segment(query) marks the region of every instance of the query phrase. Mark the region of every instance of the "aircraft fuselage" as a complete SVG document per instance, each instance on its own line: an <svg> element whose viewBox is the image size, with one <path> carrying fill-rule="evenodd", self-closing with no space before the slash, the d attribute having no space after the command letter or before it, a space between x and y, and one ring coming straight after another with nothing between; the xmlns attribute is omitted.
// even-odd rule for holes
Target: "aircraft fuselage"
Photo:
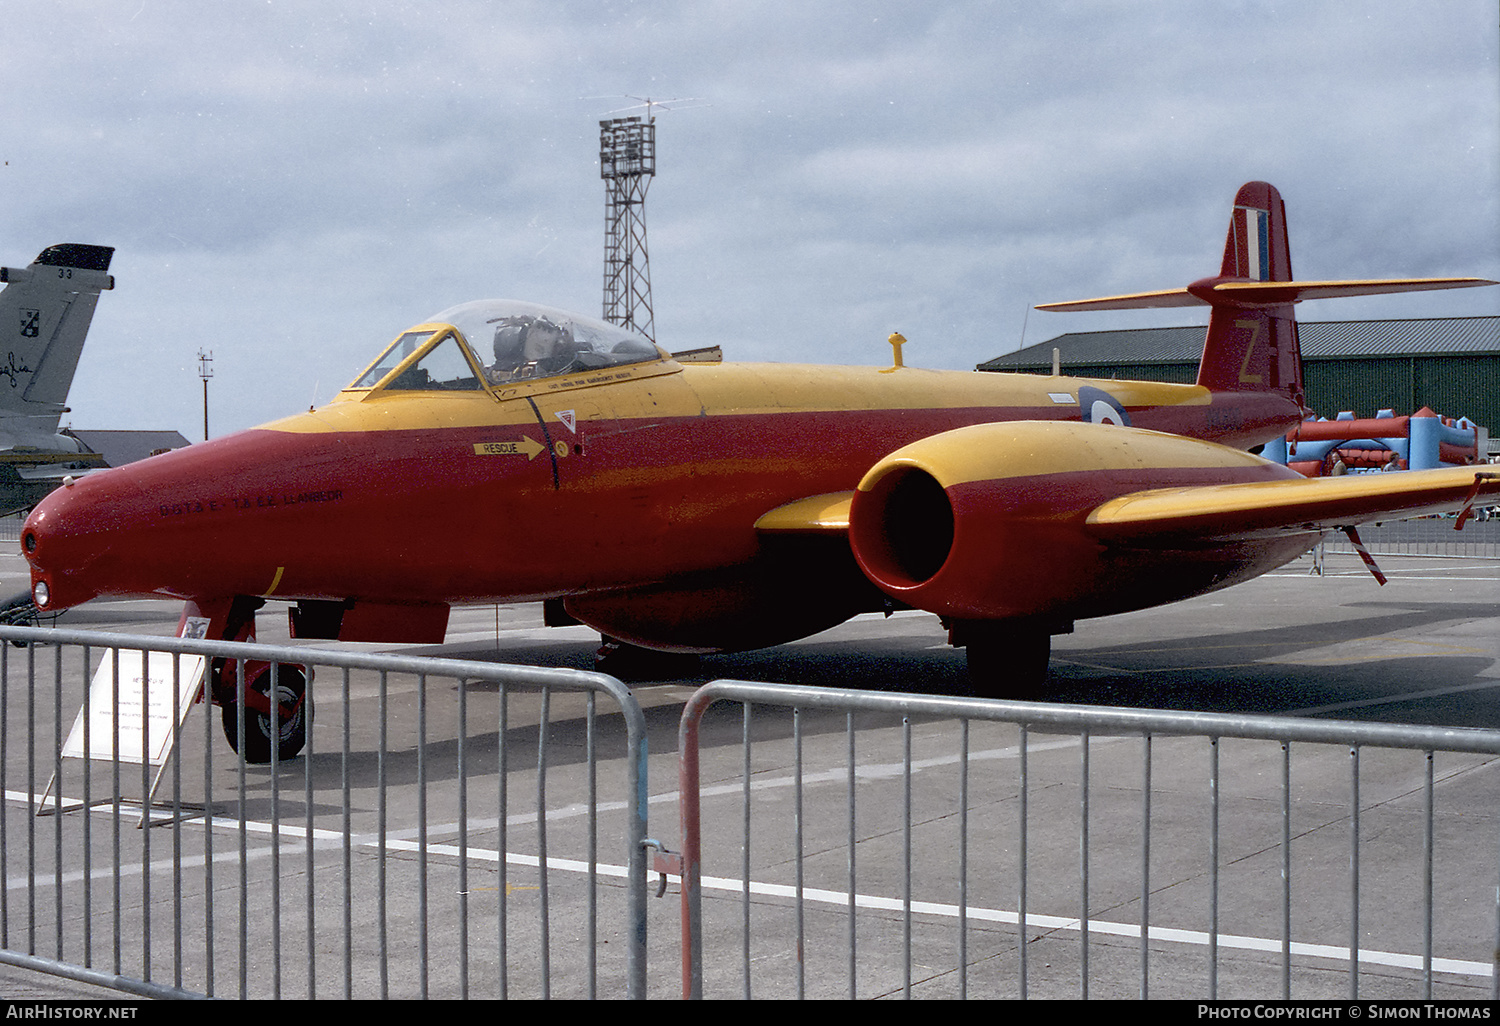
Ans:
<svg viewBox="0 0 1500 1026"><path fill-rule="evenodd" d="M1279 435L1300 418L1295 403L1268 393L1214 394L1196 386L999 374L786 365L678 365L669 361L613 370L591 385L583 375L465 393L349 393L321 409L76 481L39 507L34 522L43 541L30 555L58 607L106 594L256 595L276 598L451 603L525 600L641 585L752 561L759 547L754 521L769 510L808 495L852 489L877 459L908 442L962 426L1012 420L1080 420L1080 395L1107 394L1136 426L1243 446Z"/></svg>

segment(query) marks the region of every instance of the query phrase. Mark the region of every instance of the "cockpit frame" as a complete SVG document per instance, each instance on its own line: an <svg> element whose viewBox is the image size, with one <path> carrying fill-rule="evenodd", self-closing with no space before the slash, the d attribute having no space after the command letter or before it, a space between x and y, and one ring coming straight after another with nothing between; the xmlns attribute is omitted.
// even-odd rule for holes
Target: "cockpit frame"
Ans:
<svg viewBox="0 0 1500 1026"><path fill-rule="evenodd" d="M347 400L397 393L488 393L498 399L582 387L678 371L682 368L657 346L617 326L544 307L510 301L490 300L456 306L401 332L340 395ZM492 332L493 361L487 362L475 347L472 333Z"/></svg>

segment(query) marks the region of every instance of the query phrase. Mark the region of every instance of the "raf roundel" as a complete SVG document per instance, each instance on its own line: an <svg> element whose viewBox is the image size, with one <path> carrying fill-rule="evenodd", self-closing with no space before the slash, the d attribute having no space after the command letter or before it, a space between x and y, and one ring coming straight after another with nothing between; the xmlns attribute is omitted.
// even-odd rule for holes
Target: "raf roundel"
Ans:
<svg viewBox="0 0 1500 1026"><path fill-rule="evenodd" d="M1081 418L1084 423L1111 424L1128 427L1132 426L1130 416L1122 404L1106 391L1090 386L1081 386L1078 391Z"/></svg>

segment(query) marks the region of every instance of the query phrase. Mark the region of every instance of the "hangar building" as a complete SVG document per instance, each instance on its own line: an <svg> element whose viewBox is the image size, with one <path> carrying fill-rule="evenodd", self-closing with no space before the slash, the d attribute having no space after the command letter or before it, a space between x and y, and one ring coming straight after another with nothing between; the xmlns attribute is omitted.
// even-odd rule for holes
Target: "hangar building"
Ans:
<svg viewBox="0 0 1500 1026"><path fill-rule="evenodd" d="M1330 420L1343 410L1368 418L1385 408L1406 415L1425 406L1448 418L1466 417L1490 431L1490 452L1500 452L1500 316L1364 321L1298 322L1308 406ZM978 370L1050 374L1054 348L1058 350L1062 373L1084 377L1194 382L1206 328L1202 326L1069 333L977 365Z"/></svg>

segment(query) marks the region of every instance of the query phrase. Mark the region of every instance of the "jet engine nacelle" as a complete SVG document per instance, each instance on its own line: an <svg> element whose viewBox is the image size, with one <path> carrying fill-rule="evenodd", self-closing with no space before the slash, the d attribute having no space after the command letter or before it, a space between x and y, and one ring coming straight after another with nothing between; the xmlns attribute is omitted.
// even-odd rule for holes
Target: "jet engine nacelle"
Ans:
<svg viewBox="0 0 1500 1026"><path fill-rule="evenodd" d="M1030 619L1057 623L1140 608L1229 585L1294 558L1317 538L1301 534L1264 539L1160 541L1150 544L1105 543L1089 531L1088 514L1105 501L1133 492L1213 483L1285 480L1294 472L1250 453L1191 438L1114 425L1067 422L1009 422L973 426L933 435L896 450L876 464L861 481L851 503L849 535L852 551L865 574L889 595L909 605L963 621ZM1257 569L1249 573L1243 562L1248 553Z"/></svg>

